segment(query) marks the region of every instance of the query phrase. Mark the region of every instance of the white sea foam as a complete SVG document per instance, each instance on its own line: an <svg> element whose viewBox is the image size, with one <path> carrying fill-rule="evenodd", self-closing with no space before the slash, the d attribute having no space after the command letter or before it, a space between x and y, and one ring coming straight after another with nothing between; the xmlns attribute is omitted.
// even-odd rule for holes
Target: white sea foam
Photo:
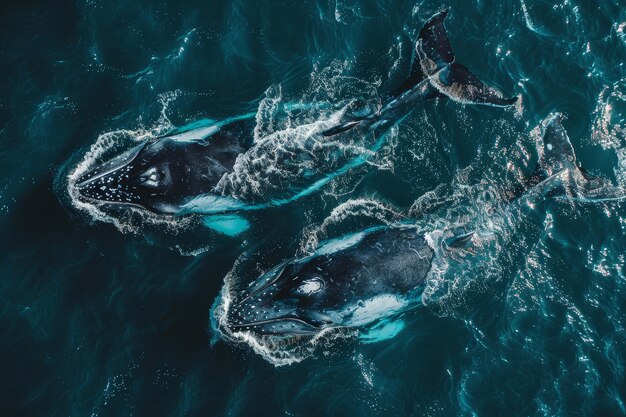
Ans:
<svg viewBox="0 0 626 417"><path fill-rule="evenodd" d="M309 254L316 251L322 239L331 239L333 236L328 232L336 226L345 222L349 219L362 218L370 219L383 224L389 224L400 221L404 216L397 210L377 200L360 198L349 200L335 207L322 223L316 226L311 226L306 229L300 244L300 254Z"/></svg>
<svg viewBox="0 0 626 417"><path fill-rule="evenodd" d="M238 157L231 173L225 174L216 186L216 192L249 202L258 202L270 199L276 201L289 201L290 197L306 191L309 187L323 185L317 181L326 178L330 179L344 168L368 162L389 170L390 162L374 160L376 138L366 135L344 135L325 137L321 133L337 125L358 99L370 99L377 94L376 89L379 83L370 83L344 74L349 70L349 61L336 61L327 67L314 69L309 88L305 94L298 99L299 106L285 98L282 88L279 84L268 88L257 109L253 147Z"/></svg>
<svg viewBox="0 0 626 417"><path fill-rule="evenodd" d="M615 175L619 185L624 188L626 185L626 79L623 79L613 84L605 87L599 94L594 115L594 119L591 138L594 143L599 145L606 149L610 149L614 151L618 159L618 163L615 169Z"/></svg>

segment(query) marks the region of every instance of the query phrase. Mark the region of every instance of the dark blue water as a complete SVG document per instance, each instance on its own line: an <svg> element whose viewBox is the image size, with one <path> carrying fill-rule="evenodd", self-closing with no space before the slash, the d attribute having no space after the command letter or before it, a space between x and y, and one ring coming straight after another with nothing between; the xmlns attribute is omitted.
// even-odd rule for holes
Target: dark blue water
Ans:
<svg viewBox="0 0 626 417"><path fill-rule="evenodd" d="M589 172L626 186L626 4L620 1L390 1L386 0L244 1L80 1L4 2L0 8L0 227L2 231L0 297L0 414L4 416L396 415L429 416L614 416L626 414L626 209L623 202L575 203L552 199L524 211L499 211L498 197L534 168L539 123L555 110L569 115L564 123L580 161ZM458 60L509 95L521 94L521 102L509 109L470 106L442 100L425 104L390 132L385 146L364 164L292 204L248 214L250 229L232 238L203 227L201 217L165 218L130 210L111 215L76 200L69 187L71 176L104 153L200 120L255 113L260 138L282 131L286 138L299 125L316 122L323 110L286 115L279 107L291 103L338 103L381 98L408 75L417 30L431 15L445 7L451 8L446 24ZM321 241L370 226L399 221L420 223L434 231L482 215L482 243L474 253L463 253L430 275L418 306L403 314L404 328L394 337L372 344L351 336L324 339L283 350L248 338L227 339L215 327L224 287L252 280L283 259L307 252ZM270 166L265 160L239 177L244 184L254 184Z"/></svg>

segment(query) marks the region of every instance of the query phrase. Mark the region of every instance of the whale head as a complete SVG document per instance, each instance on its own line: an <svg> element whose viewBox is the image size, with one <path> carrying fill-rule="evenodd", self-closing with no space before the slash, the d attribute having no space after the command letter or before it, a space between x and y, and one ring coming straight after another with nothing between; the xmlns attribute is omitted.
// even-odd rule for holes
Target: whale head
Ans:
<svg viewBox="0 0 626 417"><path fill-rule="evenodd" d="M279 265L260 277L252 286L242 293L240 299L229 309L228 324L233 331L250 331L254 333L266 335L314 335L324 329L341 325L341 316L338 311L341 303L337 296L337 288L329 270L318 269L316 259L308 262L290 262Z"/></svg>
<svg viewBox="0 0 626 417"><path fill-rule="evenodd" d="M93 168L78 178L75 184L81 198L91 201L95 201L112 205L130 205L143 208L156 213L175 213L188 186L188 174L185 169L184 150L172 140L164 139L159 139L154 141L143 143Z"/></svg>

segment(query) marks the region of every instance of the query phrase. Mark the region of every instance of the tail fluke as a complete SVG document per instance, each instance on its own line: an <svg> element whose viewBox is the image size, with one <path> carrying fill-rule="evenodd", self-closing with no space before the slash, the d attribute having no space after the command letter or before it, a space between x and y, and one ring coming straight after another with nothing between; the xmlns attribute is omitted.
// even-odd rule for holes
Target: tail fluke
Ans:
<svg viewBox="0 0 626 417"><path fill-rule="evenodd" d="M610 181L587 172L577 161L576 155L567 133L562 124L565 117L562 113L553 113L544 120L541 125L543 133L541 137L537 139L537 147L539 158L537 167L528 184L544 195L573 201L590 202L596 202L620 200L626 198L626 192L623 188L613 186Z"/></svg>
<svg viewBox="0 0 626 417"><path fill-rule="evenodd" d="M449 11L445 10L434 15L421 29L416 43L414 61L408 78L396 92L396 96L408 91L427 78L433 89L432 97L446 97L458 102L469 104L479 104L495 106L510 106L517 101L518 97L506 98L502 92L485 84L465 67L457 62L444 26L444 21Z"/></svg>
<svg viewBox="0 0 626 417"><path fill-rule="evenodd" d="M546 118L542 123L543 133L541 141L537 140L537 148L539 159L537 169L535 174L542 180L566 169L574 171L578 171L576 156L572 145L565 129L561 123L566 117L561 113L553 113Z"/></svg>
<svg viewBox="0 0 626 417"><path fill-rule="evenodd" d="M410 73L408 77L405 81L396 91L397 95L409 90L426 78L430 74L436 72L437 67L440 69L453 62L455 58L443 23L448 13L447 9L434 15L420 30L414 53L415 53ZM424 60L423 57L430 57L431 64L430 68L422 68L428 66L428 61Z"/></svg>
<svg viewBox="0 0 626 417"><path fill-rule="evenodd" d="M517 103L518 97L507 98L498 90L485 84L475 75L462 65L457 63L452 63L435 74L430 77L431 84L442 94L455 101L465 104L479 104L500 107L506 107Z"/></svg>

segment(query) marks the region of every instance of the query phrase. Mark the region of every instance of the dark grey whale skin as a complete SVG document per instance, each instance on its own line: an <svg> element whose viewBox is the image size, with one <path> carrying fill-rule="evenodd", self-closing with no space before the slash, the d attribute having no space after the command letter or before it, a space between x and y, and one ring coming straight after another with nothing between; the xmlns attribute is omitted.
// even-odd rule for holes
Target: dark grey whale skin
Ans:
<svg viewBox="0 0 626 417"><path fill-rule="evenodd" d="M341 241L331 242L329 251L322 250L311 256L301 260L293 259L278 266L261 277L229 311L229 324L233 330L240 329L251 330L260 334L308 334L317 332L329 326L343 325L353 319L350 312L354 306L382 295L402 297L421 286L431 268L434 252L423 235L412 228L399 227L395 228L374 228L346 238L348 243L342 245ZM348 246L350 240L361 236L358 240Z"/></svg>
<svg viewBox="0 0 626 417"><path fill-rule="evenodd" d="M255 123L253 117L234 121L222 126L208 137L190 141L179 141L173 136L159 138L137 146L126 153L86 173L75 182L82 197L92 200L103 201L119 205L134 205L159 214L176 214L189 197L210 193L225 173L231 172L237 157L252 146L253 138L252 134ZM152 174L156 175L154 183L149 180Z"/></svg>

